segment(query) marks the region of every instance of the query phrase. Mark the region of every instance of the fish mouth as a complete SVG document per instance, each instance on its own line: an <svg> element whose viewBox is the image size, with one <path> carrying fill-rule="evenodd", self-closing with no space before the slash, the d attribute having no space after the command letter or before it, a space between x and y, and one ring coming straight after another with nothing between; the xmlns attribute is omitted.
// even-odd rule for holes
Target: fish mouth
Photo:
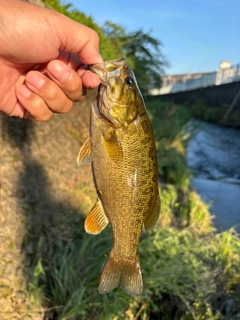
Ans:
<svg viewBox="0 0 240 320"><path fill-rule="evenodd" d="M96 106L98 110L98 115L100 115L101 119L108 124L115 128L119 128L120 126L120 124L113 119L109 114L108 110L109 110L104 101L103 94L103 93L106 89L106 86L104 85L100 85L99 87L97 100L98 100L97 106Z"/></svg>
<svg viewBox="0 0 240 320"><path fill-rule="evenodd" d="M104 92L106 91L110 77L116 77L120 75L120 71L123 66L126 65L126 61L124 57L121 57L121 58L91 65L89 65L89 70L98 75L101 83L99 87L98 94L98 106L97 106L99 114L100 114L102 119L107 123L113 127L118 128L120 127L120 124L110 117L109 112L108 113L109 108L106 105L104 101Z"/></svg>
<svg viewBox="0 0 240 320"><path fill-rule="evenodd" d="M124 57L121 57L121 58L104 62L91 65L89 65L89 70L98 75L101 83L102 85L107 86L109 77L113 77L118 76L120 71L121 67L126 64L126 61Z"/></svg>

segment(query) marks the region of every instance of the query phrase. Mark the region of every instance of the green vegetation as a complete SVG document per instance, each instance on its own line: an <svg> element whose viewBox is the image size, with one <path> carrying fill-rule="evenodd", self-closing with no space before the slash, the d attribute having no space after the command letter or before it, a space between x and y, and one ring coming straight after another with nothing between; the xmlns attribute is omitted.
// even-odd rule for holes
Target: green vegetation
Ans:
<svg viewBox="0 0 240 320"><path fill-rule="evenodd" d="M151 232L143 232L139 248L144 285L144 291L142 297L129 297L119 288L106 295L100 295L97 290L98 283L102 267L107 255L110 251L112 243L111 227L107 227L99 236L93 236L86 234L83 228L83 220L78 210L69 209L59 213L55 228L39 242L36 264L33 280L30 284L31 295L39 294L40 288L46 302L49 319L71 320L84 319L120 319L170 319L204 319L208 320L233 319L240 311L239 307L240 303L240 240L233 230L219 234L215 234L208 208L202 201L196 192L189 187L189 173L184 164L185 144L188 136L182 133L190 118L188 111L184 107L166 104L149 103L149 112L155 134L159 159L159 170L161 177L161 190L162 208L159 222ZM94 203L96 195L88 189L90 182L86 179L75 183L74 190L77 199L82 188L87 192L87 202ZM175 149L175 155L171 161L161 160L160 154L165 154L167 158L171 149ZM88 210L87 205L82 213L84 217ZM187 171L180 174L179 166Z"/></svg>
<svg viewBox="0 0 240 320"><path fill-rule="evenodd" d="M111 293L101 296L97 291L99 272L106 253L110 249L111 239L109 227L100 237L92 237L84 234L81 239L68 244L59 241L52 259L45 268L48 287L46 291L50 305L55 306L54 310L58 315L57 319L175 319L197 319L223 319L221 312L222 305L231 298L235 304L229 316L238 311L239 297L235 291L240 280L238 270L240 265L239 250L239 239L233 234L226 232L216 236L208 235L201 237L192 229L186 228L180 231L170 227L163 227L159 224L150 234L145 234L139 248L144 282L144 293L142 297L136 298L127 296L122 290L118 289Z"/></svg>
<svg viewBox="0 0 240 320"><path fill-rule="evenodd" d="M224 104L220 107L216 107L207 105L200 99L196 99L196 101L188 106L193 116L199 119L224 125L234 127L240 127L240 109L238 108L233 109L231 113L229 114L227 118L224 117L227 112L229 108L229 104Z"/></svg>
<svg viewBox="0 0 240 320"><path fill-rule="evenodd" d="M174 105L170 103L163 103L156 101L146 100L147 105L154 132L158 154L158 166L159 174L166 182L180 185L181 186L188 186L189 182L190 173L185 164L185 149L186 143L189 137L190 133L187 133L187 125L191 118L191 114L188 109L181 106Z"/></svg>

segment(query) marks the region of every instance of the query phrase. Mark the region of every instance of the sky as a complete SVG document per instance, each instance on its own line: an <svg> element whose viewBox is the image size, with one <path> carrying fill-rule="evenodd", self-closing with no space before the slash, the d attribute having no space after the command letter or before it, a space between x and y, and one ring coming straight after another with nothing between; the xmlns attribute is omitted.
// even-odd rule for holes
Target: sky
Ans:
<svg viewBox="0 0 240 320"><path fill-rule="evenodd" d="M93 18L96 23L103 25L104 21L109 20L124 27L129 32L141 29L145 32L151 31L151 35L161 41L162 45L162 52L167 59L170 65L165 71L166 74L175 74L192 72L200 72L215 71L219 68L220 61L226 60L230 61L233 65L240 63L240 0L141 0L93 0L89 1L77 0L63 1L63 3L71 3L73 7Z"/></svg>

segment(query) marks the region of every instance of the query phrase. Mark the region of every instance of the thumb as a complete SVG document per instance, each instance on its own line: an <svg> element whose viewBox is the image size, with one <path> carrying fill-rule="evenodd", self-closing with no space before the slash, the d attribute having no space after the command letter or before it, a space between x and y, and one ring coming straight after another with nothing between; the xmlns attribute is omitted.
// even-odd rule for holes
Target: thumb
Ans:
<svg viewBox="0 0 240 320"><path fill-rule="evenodd" d="M58 14L59 23L56 27L58 31L58 36L61 44L59 49L67 52L76 53L81 61L85 64L89 65L90 64L100 63L103 61L101 56L99 52L99 39L98 35L95 31L88 27L72 20L61 14Z"/></svg>
<svg viewBox="0 0 240 320"><path fill-rule="evenodd" d="M0 0L1 5L0 14L0 21L1 55L11 61L23 63L44 63L57 58L60 50L77 54L84 64L92 64L102 62L102 59L99 53L99 37L95 31L55 11L45 8L39 7L23 1L15 0Z"/></svg>

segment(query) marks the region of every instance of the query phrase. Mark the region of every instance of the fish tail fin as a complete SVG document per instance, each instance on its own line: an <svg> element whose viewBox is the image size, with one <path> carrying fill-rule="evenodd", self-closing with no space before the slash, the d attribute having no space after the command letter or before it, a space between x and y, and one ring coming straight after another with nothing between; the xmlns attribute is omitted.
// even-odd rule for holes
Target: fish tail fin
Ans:
<svg viewBox="0 0 240 320"><path fill-rule="evenodd" d="M100 294L104 294L111 291L119 286L128 294L132 296L138 296L142 294L142 290L143 286L140 265L139 255L137 254L135 261L124 260L120 260L115 258L113 253L111 252L108 258L104 267L101 275L98 289Z"/></svg>

